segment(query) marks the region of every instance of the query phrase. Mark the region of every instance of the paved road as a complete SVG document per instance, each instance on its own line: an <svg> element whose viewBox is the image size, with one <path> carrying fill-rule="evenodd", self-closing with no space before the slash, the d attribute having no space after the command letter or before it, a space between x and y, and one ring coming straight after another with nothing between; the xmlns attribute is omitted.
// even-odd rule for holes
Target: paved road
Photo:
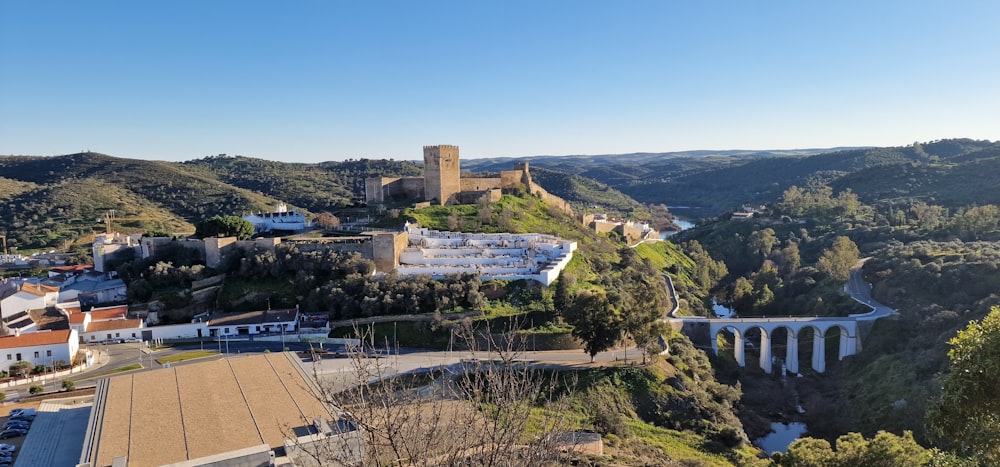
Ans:
<svg viewBox="0 0 1000 467"><path fill-rule="evenodd" d="M848 281L844 287L844 291L850 295L853 299L872 308L871 312L849 315L860 321L871 321L897 313L896 310L878 302L871 297L871 285L865 281L861 273L861 268L868 257L857 263L852 270Z"/></svg>

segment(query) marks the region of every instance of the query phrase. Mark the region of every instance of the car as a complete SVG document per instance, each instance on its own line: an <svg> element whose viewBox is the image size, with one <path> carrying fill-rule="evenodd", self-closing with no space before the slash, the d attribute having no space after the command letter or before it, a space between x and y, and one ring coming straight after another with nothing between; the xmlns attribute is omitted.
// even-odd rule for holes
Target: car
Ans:
<svg viewBox="0 0 1000 467"><path fill-rule="evenodd" d="M6 439L14 437L24 436L27 432L27 430L20 429L14 428L11 428L0 431L0 439Z"/></svg>
<svg viewBox="0 0 1000 467"><path fill-rule="evenodd" d="M0 453L11 453L16 451L17 450L17 446L9 444L1 443L0 444Z"/></svg>
<svg viewBox="0 0 1000 467"><path fill-rule="evenodd" d="M138 338L128 338L124 339L125 344L126 343L137 343L142 342L142 340Z"/></svg>
<svg viewBox="0 0 1000 467"><path fill-rule="evenodd" d="M9 421L4 424L2 429L14 428L27 429L30 427L30 423L23 421L15 420L13 421Z"/></svg>
<svg viewBox="0 0 1000 467"><path fill-rule="evenodd" d="M8 421L21 421L32 422L35 417L34 415L24 414L23 414L11 417L8 418Z"/></svg>

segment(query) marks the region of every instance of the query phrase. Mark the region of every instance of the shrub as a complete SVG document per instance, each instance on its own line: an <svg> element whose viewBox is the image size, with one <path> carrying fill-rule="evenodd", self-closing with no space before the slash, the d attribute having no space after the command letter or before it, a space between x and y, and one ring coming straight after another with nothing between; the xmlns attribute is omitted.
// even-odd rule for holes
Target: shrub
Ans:
<svg viewBox="0 0 1000 467"><path fill-rule="evenodd" d="M33 395L42 393L45 389L40 385L35 384L37 385L32 385L29 389L29 393Z"/></svg>

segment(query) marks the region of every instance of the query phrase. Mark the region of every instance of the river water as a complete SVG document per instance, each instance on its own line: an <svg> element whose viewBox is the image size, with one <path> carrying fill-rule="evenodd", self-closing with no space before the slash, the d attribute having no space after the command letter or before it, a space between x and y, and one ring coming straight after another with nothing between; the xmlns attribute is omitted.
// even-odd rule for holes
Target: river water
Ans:
<svg viewBox="0 0 1000 467"><path fill-rule="evenodd" d="M753 444L759 447L769 455L779 452L785 452L789 445L807 431L807 427L805 423L799 422L791 422L787 424L778 422L770 424L773 432L761 438L756 439Z"/></svg>

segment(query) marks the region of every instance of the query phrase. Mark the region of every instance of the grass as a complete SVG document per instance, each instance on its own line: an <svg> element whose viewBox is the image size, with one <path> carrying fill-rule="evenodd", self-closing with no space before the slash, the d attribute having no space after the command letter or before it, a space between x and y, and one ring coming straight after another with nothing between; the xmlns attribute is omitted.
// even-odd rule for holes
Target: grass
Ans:
<svg viewBox="0 0 1000 467"><path fill-rule="evenodd" d="M125 372L141 369L143 367L137 363L98 373L91 375L89 374L85 376L88 378L94 378L112 375ZM73 382L76 383L76 381Z"/></svg>
<svg viewBox="0 0 1000 467"><path fill-rule="evenodd" d="M176 354L159 358L155 360L161 364L170 363L174 363L194 359L207 357L220 354L214 350L193 350L191 351L183 352Z"/></svg>

